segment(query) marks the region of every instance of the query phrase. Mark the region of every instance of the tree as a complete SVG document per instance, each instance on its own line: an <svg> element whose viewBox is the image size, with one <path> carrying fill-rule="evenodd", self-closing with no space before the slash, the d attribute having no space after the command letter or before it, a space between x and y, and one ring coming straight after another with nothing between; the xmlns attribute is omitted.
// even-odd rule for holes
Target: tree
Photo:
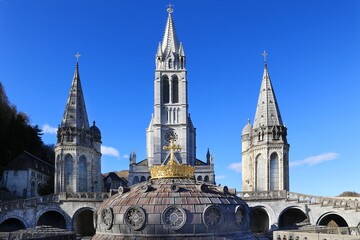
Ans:
<svg viewBox="0 0 360 240"><path fill-rule="evenodd" d="M48 178L46 184L44 185L40 185L38 189L38 194L41 196L52 194L54 194L54 174L52 174L51 177Z"/></svg>

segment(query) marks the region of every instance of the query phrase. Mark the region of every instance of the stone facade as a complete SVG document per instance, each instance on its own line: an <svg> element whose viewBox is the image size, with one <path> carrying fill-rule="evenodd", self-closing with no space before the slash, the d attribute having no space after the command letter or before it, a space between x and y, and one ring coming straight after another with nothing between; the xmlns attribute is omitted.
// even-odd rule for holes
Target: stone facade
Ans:
<svg viewBox="0 0 360 240"><path fill-rule="evenodd" d="M242 185L243 191L262 191L289 190L289 145L287 142L287 129L282 122L280 112L271 82L266 63L265 62L264 72L254 122L253 126L248 122L242 130Z"/></svg>
<svg viewBox="0 0 360 240"><path fill-rule="evenodd" d="M136 154L132 153L130 158L129 185L147 180L150 176L149 167L167 162L169 158L169 151L162 149L162 146L167 145L172 137L176 144L181 146L181 151L176 154L176 158L180 164L188 164L196 167L196 176L202 179L206 179L210 183L215 183L215 178L213 162L213 157L207 157L207 161L204 162L196 158L196 130L191 120L188 110L188 102L186 58L183 46L178 40L172 16L173 9L168 8L168 16L163 41L159 44L155 60L156 65L154 87L154 112L149 125L146 131L146 159L140 162L136 163Z"/></svg>
<svg viewBox="0 0 360 240"><path fill-rule="evenodd" d="M28 152L24 151L9 164L4 170L0 186L6 188L13 194L19 197L25 198L38 196L38 190L42 185L46 185L48 180L54 173L54 166L44 160L40 159Z"/></svg>
<svg viewBox="0 0 360 240"><path fill-rule="evenodd" d="M81 85L79 71L79 65L77 63L70 91L62 121L57 133L57 143L55 149L55 193L64 192L98 192L102 191L103 185L103 181L101 173L101 132L95 125L95 121L90 128L86 109L85 102Z"/></svg>

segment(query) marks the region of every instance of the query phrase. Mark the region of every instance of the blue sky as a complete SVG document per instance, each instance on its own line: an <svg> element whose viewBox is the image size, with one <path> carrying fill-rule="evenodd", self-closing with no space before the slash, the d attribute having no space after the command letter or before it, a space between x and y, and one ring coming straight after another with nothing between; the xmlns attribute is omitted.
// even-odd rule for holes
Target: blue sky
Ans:
<svg viewBox="0 0 360 240"><path fill-rule="evenodd" d="M360 128L359 72L360 60L360 1L334 1L330 0L310 1L227 0L223 1L198 0L194 1L174 0L174 19L178 37L183 44L187 58L189 105L189 111L197 131L197 157L204 160L207 148L214 154L217 183L241 190L241 131L248 118L253 122L263 70L263 49L268 52L268 67L283 119L288 129L288 140L290 144L290 191L318 195L337 195L346 190L360 192L359 176L360 160L358 152ZM162 39L167 16L166 7L169 1L91 0L1 0L0 5L0 80L4 86L10 101L21 111L29 115L33 124L37 124L44 129L43 141L54 144L56 137L53 130L61 121L76 62L74 55L77 51L82 55L80 59L80 73L90 122L96 120L97 126L101 129L104 149L102 163L102 172L128 169L128 154L135 149L139 160L145 159L145 130L149 123L153 109L153 86L156 52L158 44Z"/></svg>

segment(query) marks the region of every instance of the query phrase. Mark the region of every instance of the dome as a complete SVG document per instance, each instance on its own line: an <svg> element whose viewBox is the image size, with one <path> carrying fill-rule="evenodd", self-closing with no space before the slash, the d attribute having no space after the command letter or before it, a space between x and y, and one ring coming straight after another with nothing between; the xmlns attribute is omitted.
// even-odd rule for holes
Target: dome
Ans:
<svg viewBox="0 0 360 240"><path fill-rule="evenodd" d="M90 127L90 132L91 130L92 136L93 136L95 140L101 140L101 133L100 129L96 126L95 125L95 120L93 123L93 126Z"/></svg>
<svg viewBox="0 0 360 240"><path fill-rule="evenodd" d="M195 237L207 239L215 236L224 239L256 239L250 232L249 217L249 207L242 199L229 192L227 187L219 187L198 182L193 179L185 178L159 178L140 183L129 188L120 187L118 192L102 203L94 216L94 221L96 233L93 239L129 239L129 237L143 239L158 239L171 237L171 239L192 239Z"/></svg>
<svg viewBox="0 0 360 240"><path fill-rule="evenodd" d="M252 124L251 126L250 121L249 118L247 123L242 130L242 135L249 134L251 133L252 129Z"/></svg>

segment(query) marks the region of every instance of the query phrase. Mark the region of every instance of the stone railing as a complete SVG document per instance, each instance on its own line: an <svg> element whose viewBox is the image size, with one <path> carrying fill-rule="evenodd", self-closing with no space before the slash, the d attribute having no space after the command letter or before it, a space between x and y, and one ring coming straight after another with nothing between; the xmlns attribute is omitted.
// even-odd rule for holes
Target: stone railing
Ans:
<svg viewBox="0 0 360 240"><path fill-rule="evenodd" d="M237 192L237 196L245 200L263 200L282 199L286 199L287 197L287 191L284 191L281 190L277 191L269 191L251 192Z"/></svg>
<svg viewBox="0 0 360 240"><path fill-rule="evenodd" d="M287 195L287 201L296 201L300 203L306 203L314 205L317 204L321 205L321 207L330 206L336 208L342 208L346 210L351 210L360 211L360 202L356 200L346 199L347 198L329 197L320 197L309 195L296 193L288 192Z"/></svg>
<svg viewBox="0 0 360 240"><path fill-rule="evenodd" d="M273 239L278 240L296 240L309 239L307 240L315 239L338 240L338 239L347 240L351 240L360 239L360 229L357 227L347 227L331 228L321 227L317 227L312 229L305 229L276 231L273 232Z"/></svg>
<svg viewBox="0 0 360 240"><path fill-rule="evenodd" d="M342 208L346 210L351 210L360 211L360 201L352 199L336 197L322 197L310 195L291 192L283 191L262 191L260 192L237 192L237 196L245 200L252 201L260 200L267 201L265 200L283 199L287 201L295 201L299 203L306 203L312 205L318 204L322 207L330 206L336 208Z"/></svg>
<svg viewBox="0 0 360 240"><path fill-rule="evenodd" d="M59 200L62 201L102 201L108 198L109 198L110 194L107 192L82 192L70 193L62 192L60 193L59 194Z"/></svg>
<svg viewBox="0 0 360 240"><path fill-rule="evenodd" d="M0 203L0 213L1 213L18 209L22 209L31 207L35 207L39 205L43 205L48 204L54 202L59 202L59 195L57 194L51 194L53 195L48 195L40 197L35 198L31 198L20 200L6 202Z"/></svg>

